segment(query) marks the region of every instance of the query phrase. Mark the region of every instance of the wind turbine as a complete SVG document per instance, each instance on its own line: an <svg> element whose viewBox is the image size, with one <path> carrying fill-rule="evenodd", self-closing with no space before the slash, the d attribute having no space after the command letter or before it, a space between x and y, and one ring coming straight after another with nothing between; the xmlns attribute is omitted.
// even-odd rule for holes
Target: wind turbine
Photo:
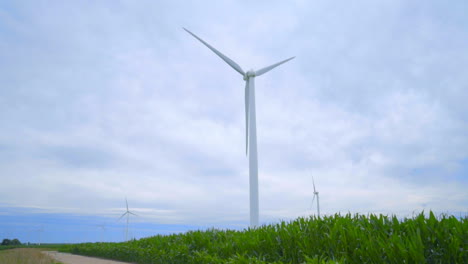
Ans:
<svg viewBox="0 0 468 264"><path fill-rule="evenodd" d="M249 154L249 175L250 197L250 227L255 228L259 223L258 179L257 147L256 130L255 94L255 86L254 82L255 78L294 58L292 57L256 71L252 69L246 72L235 62L220 52L190 31L184 28L183 29L201 42L229 65L236 71L242 75L246 83L245 88L245 108L246 130L246 155Z"/></svg>
<svg viewBox="0 0 468 264"><path fill-rule="evenodd" d="M44 225L41 225L40 227L35 230L32 230L38 232L38 243L36 244L41 245L41 233L45 232L44 231Z"/></svg>
<svg viewBox="0 0 468 264"><path fill-rule="evenodd" d="M319 200L319 192L317 191L316 190L313 175L312 178L314 191L313 194L312 206L313 208L313 203L315 199L316 196L317 198L317 213L318 217L320 217L320 213Z"/></svg>
<svg viewBox="0 0 468 264"><path fill-rule="evenodd" d="M104 242L104 234L106 230L106 224L102 223L104 224L97 225L95 226L101 229L101 242Z"/></svg>
<svg viewBox="0 0 468 264"><path fill-rule="evenodd" d="M125 199L126 201L126 212L123 214L122 215L118 220L118 221L123 217L126 215L127 216L126 227L126 232L125 239L127 242L128 238L128 232L129 216L130 214L135 216L139 216L133 213L134 212L129 211L127 198Z"/></svg>

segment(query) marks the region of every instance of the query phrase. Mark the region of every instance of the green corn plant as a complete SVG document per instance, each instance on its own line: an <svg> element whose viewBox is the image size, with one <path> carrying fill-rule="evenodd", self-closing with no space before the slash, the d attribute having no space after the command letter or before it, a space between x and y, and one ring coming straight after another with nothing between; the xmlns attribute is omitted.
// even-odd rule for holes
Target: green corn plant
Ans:
<svg viewBox="0 0 468 264"><path fill-rule="evenodd" d="M164 236L160 235L122 243L89 243L65 246L60 251L125 261L142 264L157 263L316 263L324 264L343 263L468 263L468 218L458 219L452 216L441 215L437 217L430 211L428 217L421 213L412 218L399 219L395 216L346 214L320 217L300 218L293 221L282 221L278 223L241 231L211 229L204 231L199 230L178 234Z"/></svg>

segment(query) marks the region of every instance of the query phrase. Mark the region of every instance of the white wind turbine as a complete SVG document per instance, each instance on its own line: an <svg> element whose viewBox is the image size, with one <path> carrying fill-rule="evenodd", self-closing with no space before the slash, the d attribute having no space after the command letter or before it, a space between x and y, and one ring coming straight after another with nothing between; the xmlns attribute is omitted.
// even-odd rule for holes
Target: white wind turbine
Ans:
<svg viewBox="0 0 468 264"><path fill-rule="evenodd" d="M188 30L184 28L183 29L201 42L228 64L235 70L242 75L244 80L246 81L245 92L245 105L246 127L246 154L249 153L249 175L250 197L250 227L254 227L258 226L259 222L258 179L257 149L256 128L255 95L255 86L254 81L255 77L259 76L288 61L296 57L294 57L284 60L270 66L255 71L254 69L244 72L240 66L232 60L214 48L197 36Z"/></svg>
<svg viewBox="0 0 468 264"><path fill-rule="evenodd" d="M320 213L319 200L319 192L317 191L316 190L313 175L312 178L314 191L313 194L312 206L313 208L313 203L315 199L316 197L317 199L317 213L318 217L320 217Z"/></svg>
<svg viewBox="0 0 468 264"><path fill-rule="evenodd" d="M44 231L44 225L41 225L39 229L38 227L36 230L33 231L38 232L38 240L37 244L40 245L41 245L41 233L45 232Z"/></svg>
<svg viewBox="0 0 468 264"><path fill-rule="evenodd" d="M104 224L97 225L95 226L101 229L101 236L100 238L101 242L104 242L104 236L106 229L106 224L102 223Z"/></svg>
<svg viewBox="0 0 468 264"><path fill-rule="evenodd" d="M127 198L125 199L126 201L126 212L123 214L122 215L118 220L118 221L123 217L126 215L127 216L126 227L125 239L127 242L128 238L128 230L129 220L129 216L130 214L135 216L139 216L133 213L134 212L129 211Z"/></svg>

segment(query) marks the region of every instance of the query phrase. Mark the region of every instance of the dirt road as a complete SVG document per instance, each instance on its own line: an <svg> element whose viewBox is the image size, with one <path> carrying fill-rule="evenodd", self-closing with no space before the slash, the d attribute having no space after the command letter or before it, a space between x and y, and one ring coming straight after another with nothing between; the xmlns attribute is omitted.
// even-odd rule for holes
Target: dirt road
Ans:
<svg viewBox="0 0 468 264"><path fill-rule="evenodd" d="M65 264L128 264L130 263L103 259L98 258L88 257L66 253L63 253L55 251L43 251L44 254L46 254L56 260Z"/></svg>

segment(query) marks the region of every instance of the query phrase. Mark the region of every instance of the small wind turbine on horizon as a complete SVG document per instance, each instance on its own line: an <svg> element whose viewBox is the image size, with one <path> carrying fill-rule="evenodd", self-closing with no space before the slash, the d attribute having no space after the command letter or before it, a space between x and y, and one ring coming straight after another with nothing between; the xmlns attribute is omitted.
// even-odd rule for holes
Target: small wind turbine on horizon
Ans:
<svg viewBox="0 0 468 264"><path fill-rule="evenodd" d="M127 198L125 198L126 204L126 212L123 214L122 215L117 221L118 221L123 217L126 215L127 217L126 226L125 241L129 240L128 239L128 230L129 220L129 216L130 214L135 216L139 216L130 211L129 210Z"/></svg>
<svg viewBox="0 0 468 264"><path fill-rule="evenodd" d="M44 225L41 225L40 228L37 229L32 231L38 232L38 243L36 244L41 245L41 233L45 232L44 231Z"/></svg>
<svg viewBox="0 0 468 264"><path fill-rule="evenodd" d="M319 200L319 193L316 189L313 176L312 175L313 187L314 190L313 195L312 206L313 208L313 204L316 197L317 199L317 213L318 217L320 217L320 213Z"/></svg>
<svg viewBox="0 0 468 264"><path fill-rule="evenodd" d="M97 225L95 226L101 229L101 242L104 242L104 236L106 229L106 224L102 223L104 224L102 224Z"/></svg>
<svg viewBox="0 0 468 264"><path fill-rule="evenodd" d="M236 63L232 60L211 46L193 33L183 27L183 29L201 42L235 70L242 75L246 83L245 90L245 109L246 131L246 155L249 154L249 175L250 197L250 227L256 227L259 223L259 209L258 186L258 171L257 154L256 123L255 100L255 85L254 81L255 77L259 76L296 57L292 57L256 71L252 69L246 72Z"/></svg>

